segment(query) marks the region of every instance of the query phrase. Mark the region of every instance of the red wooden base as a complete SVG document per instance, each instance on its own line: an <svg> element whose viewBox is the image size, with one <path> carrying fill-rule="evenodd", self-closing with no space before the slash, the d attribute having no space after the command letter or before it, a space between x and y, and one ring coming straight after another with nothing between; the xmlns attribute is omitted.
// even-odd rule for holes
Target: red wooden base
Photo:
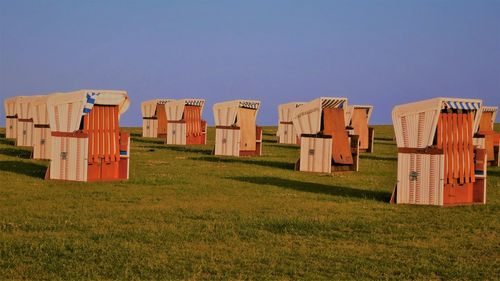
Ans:
<svg viewBox="0 0 500 281"><path fill-rule="evenodd" d="M448 204L456 204L473 203L473 183L467 183L463 184L444 184L443 204L447 205Z"/></svg>
<svg viewBox="0 0 500 281"><path fill-rule="evenodd" d="M443 205L462 205L478 203L484 203L484 179L476 178L476 182L472 183L456 184L444 184Z"/></svg>
<svg viewBox="0 0 500 281"><path fill-rule="evenodd" d="M87 177L87 181L102 181L123 180L127 180L128 168L128 158L122 158L116 162L97 162L89 163L88 166Z"/></svg>
<svg viewBox="0 0 500 281"><path fill-rule="evenodd" d="M204 133L198 136L187 136L186 139L186 145L202 145L206 144L206 138Z"/></svg>

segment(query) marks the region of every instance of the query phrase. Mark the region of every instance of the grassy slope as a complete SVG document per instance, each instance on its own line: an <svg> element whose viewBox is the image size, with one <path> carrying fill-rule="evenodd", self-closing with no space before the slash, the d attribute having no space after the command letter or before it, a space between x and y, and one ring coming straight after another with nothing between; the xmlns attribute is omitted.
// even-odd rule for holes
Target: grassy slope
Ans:
<svg viewBox="0 0 500 281"><path fill-rule="evenodd" d="M0 274L3 278L64 279L102 278L113 279L149 278L182 279L304 279L431 278L490 279L500 276L499 258L500 248L499 234L500 168L489 169L488 205L446 208L419 206L391 205L387 203L396 179L397 161L391 126L378 126L375 154L362 156L360 172L330 175L293 172L293 164L298 156L298 148L274 144L274 127L265 128L265 156L258 158L222 158L209 155L214 141L206 146L188 147L166 147L159 140L139 138L139 129L133 129L131 170L129 182L109 183L78 183L46 181L42 179L48 162L28 160L29 151L12 146L10 141L0 139ZM208 139L213 140L213 130Z"/></svg>

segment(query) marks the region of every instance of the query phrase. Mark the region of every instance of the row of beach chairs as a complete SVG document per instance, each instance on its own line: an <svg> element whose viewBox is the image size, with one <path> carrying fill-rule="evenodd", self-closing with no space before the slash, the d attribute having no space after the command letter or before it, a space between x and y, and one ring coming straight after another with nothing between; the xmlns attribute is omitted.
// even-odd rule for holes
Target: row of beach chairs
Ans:
<svg viewBox="0 0 500 281"><path fill-rule="evenodd" d="M120 115L126 111L130 104L126 91L103 91L82 90L72 92L35 96L19 96L5 99L6 125L6 138L13 138L17 146L33 147L32 158L50 160L50 164L45 179L79 181L116 180L124 180L129 178L129 162L130 140L129 134L120 130L119 123Z"/></svg>
<svg viewBox="0 0 500 281"><path fill-rule="evenodd" d="M435 205L449 205L479 203L486 203L486 183L487 165L498 165L500 136L493 128L498 108L485 106L477 99L436 98L397 106L393 109L392 116L398 151L398 179L391 201L397 203ZM80 181L123 180L129 178L129 163L130 139L129 134L120 130L119 123L120 116L128 109L130 103L126 92L105 90L81 90L73 92L36 96L17 96L5 100L6 123L6 138L14 139L17 146L33 147L33 158L51 160L45 179ZM300 145L300 156L295 166L298 171L326 173L346 171L359 171L359 153L374 151L375 130L368 125L373 109L370 105L349 105L347 98L322 97L306 102L293 102L280 105L278 109L279 122L276 136L279 144ZM155 99L141 103L143 121L142 136L160 138L168 145L202 145L207 143L207 123L202 117L205 99ZM213 108L215 124L215 155L226 156L262 156L262 128L255 123L261 102L253 100L234 100L215 104Z"/></svg>

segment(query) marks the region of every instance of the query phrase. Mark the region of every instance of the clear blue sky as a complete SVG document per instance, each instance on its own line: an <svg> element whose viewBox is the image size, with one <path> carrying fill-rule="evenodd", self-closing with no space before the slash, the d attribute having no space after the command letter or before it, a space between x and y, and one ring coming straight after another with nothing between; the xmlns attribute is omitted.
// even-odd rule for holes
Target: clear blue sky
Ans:
<svg viewBox="0 0 500 281"><path fill-rule="evenodd" d="M309 100L319 96L346 96L351 104L371 104L375 106L373 124L390 123L390 112L395 104L438 96L448 96L481 98L488 104L500 104L500 1L476 0L465 1L457 0L400 0L292 1L288 0L208 1L148 1L104 0L94 1L0 0L0 96L25 95L90 88L122 89L128 92L133 104L122 120L123 125L140 125L140 101L157 97L177 98L192 97L206 98L208 104L203 116L213 125L212 103L237 98L258 99L262 101L259 124L274 124L277 120L277 105L284 102Z"/></svg>

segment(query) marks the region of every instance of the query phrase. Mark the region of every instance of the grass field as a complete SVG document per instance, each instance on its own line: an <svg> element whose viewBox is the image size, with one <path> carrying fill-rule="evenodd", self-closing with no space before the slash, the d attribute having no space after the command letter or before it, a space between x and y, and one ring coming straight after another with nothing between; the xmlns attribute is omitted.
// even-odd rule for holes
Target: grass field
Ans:
<svg viewBox="0 0 500 281"><path fill-rule="evenodd" d="M265 127L264 157L255 158L225 158L210 155L213 144L213 129L209 135L210 145L189 147L164 146L160 140L140 138L140 128L129 129L132 133L130 181L109 183L81 183L46 181L42 179L49 162L29 160L30 151L13 146L11 141L0 138L0 279L85 279L292 280L387 279L500 279L500 168L490 168L488 178L488 204L447 208L387 204L396 179L397 159L391 126L376 126L375 153L361 155L360 172L328 175L294 172L293 167L298 154L298 147L278 145L274 142L275 127Z"/></svg>

